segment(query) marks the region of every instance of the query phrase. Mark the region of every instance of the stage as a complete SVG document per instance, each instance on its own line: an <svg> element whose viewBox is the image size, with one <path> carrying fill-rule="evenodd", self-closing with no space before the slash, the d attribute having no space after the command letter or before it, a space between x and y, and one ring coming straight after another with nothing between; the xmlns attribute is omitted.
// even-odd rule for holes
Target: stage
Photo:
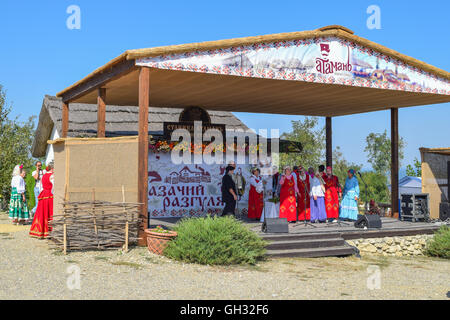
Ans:
<svg viewBox="0 0 450 320"><path fill-rule="evenodd" d="M395 218L381 217L382 225L382 229L369 229L365 230L358 228L351 222L332 223L327 223L305 224L301 221L289 224L289 234L322 235L329 233L335 234L338 233L346 240L361 238L374 238L398 236L409 236L421 234L432 234L439 228L440 224L436 223L401 221ZM150 221L151 228L158 225L172 229L180 218L152 218ZM262 223L258 221L248 219L244 216L241 221L252 230L262 236L269 235L261 232L261 227Z"/></svg>
<svg viewBox="0 0 450 320"><path fill-rule="evenodd" d="M359 256L359 249L348 244L347 240L367 238L401 237L432 234L444 223L401 221L397 219L386 217L382 217L382 228L378 229L365 229L356 228L352 222L305 224L303 222L289 223L289 233L261 233L262 222L247 219L245 216L241 220L246 226L259 235L268 242L267 248L267 255L273 258L298 257L307 258L333 256L342 257L353 255ZM160 225L166 228L173 228L180 218L155 218L150 220L151 228Z"/></svg>

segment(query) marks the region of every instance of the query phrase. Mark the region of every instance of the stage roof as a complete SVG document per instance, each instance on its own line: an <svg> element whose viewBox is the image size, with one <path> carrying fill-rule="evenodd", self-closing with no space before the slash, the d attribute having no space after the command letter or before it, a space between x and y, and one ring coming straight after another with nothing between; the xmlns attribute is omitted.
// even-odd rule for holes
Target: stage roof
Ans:
<svg viewBox="0 0 450 320"><path fill-rule="evenodd" d="M65 102L97 103L97 88L107 88L107 104L122 105L138 105L139 67L150 67L150 105L158 107L181 107L196 105L211 110L243 112L327 116L336 116L396 108L450 102L450 73L355 35L351 30L341 26L330 26L310 31L295 32L135 50L129 50L58 94Z"/></svg>

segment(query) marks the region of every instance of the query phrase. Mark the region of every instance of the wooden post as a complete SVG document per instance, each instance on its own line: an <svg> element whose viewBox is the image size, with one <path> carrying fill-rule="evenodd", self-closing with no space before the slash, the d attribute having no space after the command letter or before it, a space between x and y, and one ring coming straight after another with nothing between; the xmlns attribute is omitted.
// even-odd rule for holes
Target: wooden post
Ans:
<svg viewBox="0 0 450 320"><path fill-rule="evenodd" d="M94 230L96 235L97 243L97 247L100 248L99 240L98 235L98 231L96 218L95 209L95 188L93 188L92 191L92 212L93 216Z"/></svg>
<svg viewBox="0 0 450 320"><path fill-rule="evenodd" d="M66 223L64 223L63 226L63 252L65 256L67 253L67 230Z"/></svg>
<svg viewBox="0 0 450 320"><path fill-rule="evenodd" d="M398 143L399 139L398 128L398 108L391 108L391 199L392 217L398 218L399 211L398 200L399 199L398 178L399 163L398 154Z"/></svg>
<svg viewBox="0 0 450 320"><path fill-rule="evenodd" d="M106 109L106 89L104 88L100 88L98 89L97 108L98 106L97 113L98 117L97 124L97 137L102 138L100 137L105 137L105 129Z"/></svg>
<svg viewBox="0 0 450 320"><path fill-rule="evenodd" d="M66 138L68 134L69 120L69 106L68 102L63 102L62 105L62 131L61 136L62 138Z"/></svg>
<svg viewBox="0 0 450 320"><path fill-rule="evenodd" d="M125 190L123 184L122 186L122 198L124 206L123 205L124 214L126 218L125 233L125 240L124 251L127 252L128 252L129 231L129 228L128 215L125 208Z"/></svg>
<svg viewBox="0 0 450 320"><path fill-rule="evenodd" d="M327 167L330 166L332 167L332 118L330 117L326 117L326 165Z"/></svg>
<svg viewBox="0 0 450 320"><path fill-rule="evenodd" d="M141 67L139 77L139 113L138 148L138 202L143 204L141 206L142 223L138 235L139 239L138 244L144 246L146 245L146 238L144 230L148 227L148 120L150 84L150 69L147 67Z"/></svg>

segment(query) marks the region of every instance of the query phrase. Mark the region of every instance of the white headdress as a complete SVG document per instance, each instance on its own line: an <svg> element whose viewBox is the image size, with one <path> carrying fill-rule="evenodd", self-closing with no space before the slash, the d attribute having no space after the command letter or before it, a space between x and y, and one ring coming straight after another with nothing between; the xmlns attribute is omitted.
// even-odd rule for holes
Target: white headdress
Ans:
<svg viewBox="0 0 450 320"><path fill-rule="evenodd" d="M12 175L13 177L19 175L20 175L21 171L21 165L16 165L14 168Z"/></svg>

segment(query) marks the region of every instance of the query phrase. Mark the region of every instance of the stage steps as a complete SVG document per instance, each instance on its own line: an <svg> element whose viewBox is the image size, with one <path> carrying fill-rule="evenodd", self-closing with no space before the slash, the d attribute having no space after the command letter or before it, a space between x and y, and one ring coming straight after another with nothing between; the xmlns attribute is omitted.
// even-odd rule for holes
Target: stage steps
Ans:
<svg viewBox="0 0 450 320"><path fill-rule="evenodd" d="M355 248L348 245L339 233L309 233L307 234L261 234L263 239L269 242L266 248L268 257L303 257L307 258L314 257L339 256L348 256L356 253Z"/></svg>

